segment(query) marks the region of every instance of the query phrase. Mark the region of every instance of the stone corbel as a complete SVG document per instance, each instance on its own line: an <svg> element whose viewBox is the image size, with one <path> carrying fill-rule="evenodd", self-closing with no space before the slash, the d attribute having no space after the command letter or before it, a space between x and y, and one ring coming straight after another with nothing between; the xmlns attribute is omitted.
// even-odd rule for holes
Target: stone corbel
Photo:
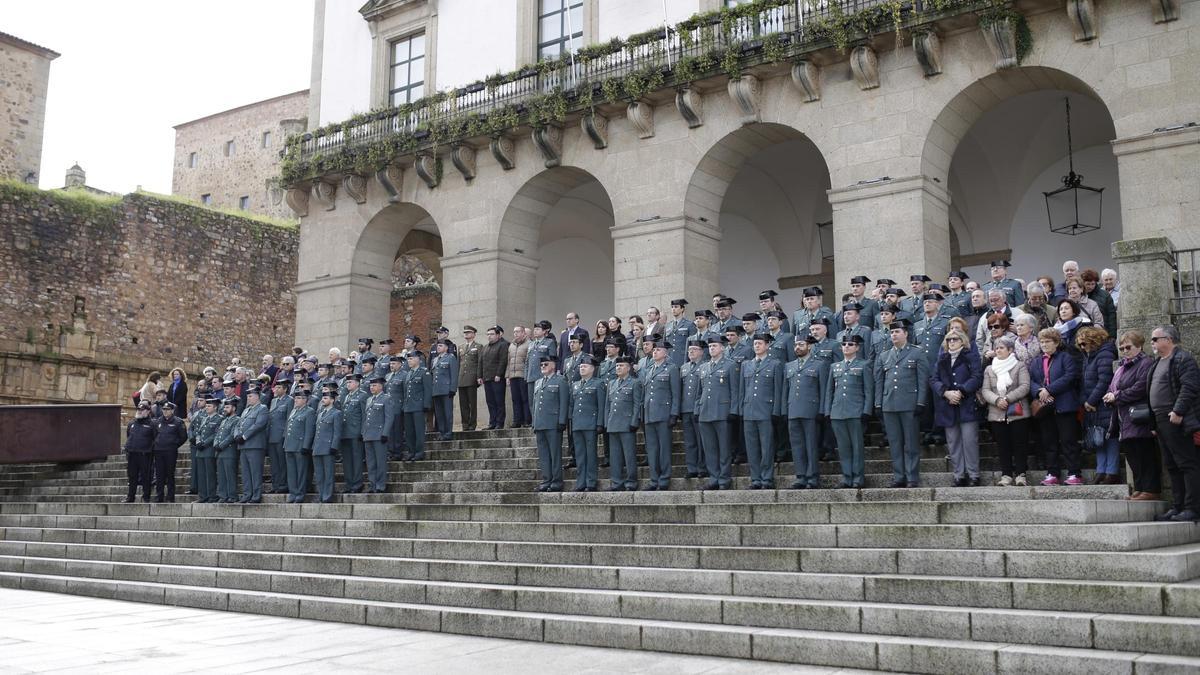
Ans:
<svg viewBox="0 0 1200 675"><path fill-rule="evenodd" d="M935 32L929 31L927 32L915 32L912 36L914 53L926 77L937 75L943 72L940 40Z"/></svg>
<svg viewBox="0 0 1200 675"><path fill-rule="evenodd" d="M1097 36L1097 22L1093 0L1067 0L1066 5L1067 13L1073 28L1074 40L1080 42L1094 40Z"/></svg>
<svg viewBox="0 0 1200 675"><path fill-rule="evenodd" d="M652 104L642 101L633 101L627 105L627 117L637 130L639 137L643 139L653 137L654 135L654 108Z"/></svg>
<svg viewBox="0 0 1200 675"><path fill-rule="evenodd" d="M323 180L316 180L313 184L313 196L323 205L325 210L329 211L334 210L336 206L335 199L337 188L337 184Z"/></svg>
<svg viewBox="0 0 1200 675"><path fill-rule="evenodd" d="M431 189L436 188L440 182L440 177L438 169L438 159L432 155L425 154L416 156L414 167L418 176Z"/></svg>
<svg viewBox="0 0 1200 675"><path fill-rule="evenodd" d="M803 60L793 64L791 71L792 83L801 94L805 102L814 102L820 100L821 96L820 67L811 61Z"/></svg>
<svg viewBox="0 0 1200 675"><path fill-rule="evenodd" d="M759 80L756 76L747 74L735 79L731 79L727 84L727 90L730 97L736 104L741 114L741 122L744 125L760 121L761 85Z"/></svg>
<svg viewBox="0 0 1200 675"><path fill-rule="evenodd" d="M874 49L868 45L857 45L852 51L849 59L853 77L855 81L862 90L868 90L880 87L878 58Z"/></svg>
<svg viewBox="0 0 1200 675"><path fill-rule="evenodd" d="M539 129L534 129L531 134L533 142L544 158L544 164L546 168L552 168L560 165L562 157L562 129L554 125L547 125Z"/></svg>
<svg viewBox="0 0 1200 675"><path fill-rule="evenodd" d="M310 190L309 186L294 186L286 190L285 199L288 206L295 213L297 217L306 217L308 213Z"/></svg>
<svg viewBox="0 0 1200 675"><path fill-rule="evenodd" d="M468 182L476 177L476 150L473 146L465 144L453 146L451 153L451 159L454 165Z"/></svg>
<svg viewBox="0 0 1200 675"><path fill-rule="evenodd" d="M677 110L687 123L689 128L695 128L703 125L702 112L702 95L697 91L689 87L677 91L675 99Z"/></svg>
<svg viewBox="0 0 1200 675"><path fill-rule="evenodd" d="M515 166L515 145L511 138L504 136L499 136L492 139L490 146L491 153L500 166L505 170L512 170Z"/></svg>
<svg viewBox="0 0 1200 675"><path fill-rule="evenodd" d="M402 187L403 169L390 164L375 172L376 179L389 196L388 201L394 203L400 201L400 194Z"/></svg>
<svg viewBox="0 0 1200 675"><path fill-rule="evenodd" d="M1017 65L1017 58L1015 38L1016 29L1015 22L1008 20L999 20L980 27L981 32L994 58L994 66L997 70L1011 68Z"/></svg>
<svg viewBox="0 0 1200 675"><path fill-rule="evenodd" d="M602 149L606 148L608 143L607 136L608 118L598 113L586 114L580 118L581 129L588 138L591 139L596 149Z"/></svg>
<svg viewBox="0 0 1200 675"><path fill-rule="evenodd" d="M1178 19L1180 14L1180 0L1150 0L1153 16L1154 23L1162 23L1174 21Z"/></svg>
<svg viewBox="0 0 1200 675"><path fill-rule="evenodd" d="M342 185L344 192L352 198L356 203L361 204L365 203L367 195L367 181L365 177L355 174L348 174L343 178Z"/></svg>

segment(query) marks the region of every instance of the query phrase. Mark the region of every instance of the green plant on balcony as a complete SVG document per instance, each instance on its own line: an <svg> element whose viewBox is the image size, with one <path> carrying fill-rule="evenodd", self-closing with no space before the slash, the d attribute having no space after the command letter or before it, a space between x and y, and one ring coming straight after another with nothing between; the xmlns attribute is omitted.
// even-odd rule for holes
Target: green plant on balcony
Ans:
<svg viewBox="0 0 1200 675"><path fill-rule="evenodd" d="M1024 15L1007 5L989 8L978 13L979 25L985 28L998 23L1010 23L1014 32L1017 62L1022 62L1032 50L1033 41L1032 34Z"/></svg>
<svg viewBox="0 0 1200 675"><path fill-rule="evenodd" d="M661 88L664 83L664 77L660 68L653 66L649 66L629 73L624 79L622 83L626 99L635 101L640 99L650 92Z"/></svg>

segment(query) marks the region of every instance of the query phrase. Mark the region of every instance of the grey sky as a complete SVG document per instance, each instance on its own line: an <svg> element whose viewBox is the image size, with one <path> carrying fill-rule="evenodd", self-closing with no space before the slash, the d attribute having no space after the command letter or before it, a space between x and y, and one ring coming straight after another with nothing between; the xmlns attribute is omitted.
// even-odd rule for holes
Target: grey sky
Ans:
<svg viewBox="0 0 1200 675"><path fill-rule="evenodd" d="M129 193L139 185L151 191L170 193L174 142L174 125L226 109L308 87L311 59L313 0L207 0L201 3L160 0L61 0L52 3L0 0L0 30L63 54L51 66L40 186L46 188L63 186L64 171L77 160L87 172L89 185L105 190Z"/></svg>

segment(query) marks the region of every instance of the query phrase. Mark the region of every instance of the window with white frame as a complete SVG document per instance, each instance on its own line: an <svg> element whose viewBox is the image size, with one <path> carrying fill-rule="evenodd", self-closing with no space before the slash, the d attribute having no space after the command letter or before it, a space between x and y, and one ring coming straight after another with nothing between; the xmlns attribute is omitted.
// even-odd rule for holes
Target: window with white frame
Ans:
<svg viewBox="0 0 1200 675"><path fill-rule="evenodd" d="M424 33L418 33L390 42L389 101L393 106L414 101L421 98L424 94L425 55L426 41Z"/></svg>
<svg viewBox="0 0 1200 675"><path fill-rule="evenodd" d="M569 52L577 50L582 46L583 28L583 8L584 0L539 0L538 29L538 44L537 57L539 61L550 58L556 58L565 51Z"/></svg>

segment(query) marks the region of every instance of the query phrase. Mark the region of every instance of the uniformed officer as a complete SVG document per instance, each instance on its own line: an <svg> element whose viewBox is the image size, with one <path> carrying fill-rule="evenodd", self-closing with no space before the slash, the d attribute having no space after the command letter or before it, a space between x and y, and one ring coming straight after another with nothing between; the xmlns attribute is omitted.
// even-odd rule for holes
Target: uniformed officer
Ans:
<svg viewBox="0 0 1200 675"><path fill-rule="evenodd" d="M783 364L769 354L772 337L765 333L754 334L752 341L754 357L742 363L740 375L742 392L740 409L746 450L750 466L750 489L774 489L774 420L784 415Z"/></svg>
<svg viewBox="0 0 1200 675"><path fill-rule="evenodd" d="M458 353L459 361L458 393L461 430L466 431L475 431L477 426L478 400L478 391L481 384L481 366L483 346L476 341L476 329L472 326L468 325L463 328L464 343Z"/></svg>
<svg viewBox="0 0 1200 675"><path fill-rule="evenodd" d="M360 388L361 375L352 374L347 376L345 382L346 390L341 399L342 420L339 447L342 458L345 493L358 493L364 491L363 475L365 458L362 436L362 426L364 411L364 404L368 394Z"/></svg>
<svg viewBox="0 0 1200 675"><path fill-rule="evenodd" d="M861 304L852 301L844 304L840 314L843 328L838 333L836 338L839 343L843 342L846 335L859 335L863 340L858 357L871 361L874 354L873 350L874 346L872 331L862 324L861 319L863 308Z"/></svg>
<svg viewBox="0 0 1200 675"><path fill-rule="evenodd" d="M231 379L225 379L222 384L222 401L233 401L235 406L235 414L239 416L243 412L245 405L245 399L237 395L237 383Z"/></svg>
<svg viewBox="0 0 1200 675"><path fill-rule="evenodd" d="M382 372L389 372L391 362L396 359L395 355L391 354L392 345L396 342L390 337L386 337L378 341L379 349L379 353L377 356L376 368Z"/></svg>
<svg viewBox="0 0 1200 675"><path fill-rule="evenodd" d="M541 356L549 356L557 361L557 342L553 337L551 321L543 320L532 325L532 336L528 342L528 346L526 366L526 385L531 402L537 379L541 377L540 364Z"/></svg>
<svg viewBox="0 0 1200 675"><path fill-rule="evenodd" d="M759 328L763 321L763 316L757 313L744 313L741 318L741 326L743 330L743 334L752 336L757 333L762 332Z"/></svg>
<svg viewBox="0 0 1200 675"><path fill-rule="evenodd" d="M671 474L672 430L678 420L681 402L681 384L679 368L666 359L671 345L668 341L659 340L652 345L652 362L643 370L644 414L646 455L650 469L650 482L646 490L669 490Z"/></svg>
<svg viewBox="0 0 1200 675"><path fill-rule="evenodd" d="M864 427L873 405L874 397L872 363L857 357L862 341L861 335L848 335L842 345L842 359L831 366L825 395L824 412L831 420L837 439L837 449L842 470L841 488L860 488L865 486Z"/></svg>
<svg viewBox="0 0 1200 675"><path fill-rule="evenodd" d="M404 383L406 378L407 358L399 355L389 361L389 368L384 377L386 378L384 390L393 404L402 400ZM404 453L403 416L397 413L393 419L393 425L388 435L388 454L389 460L401 460Z"/></svg>
<svg viewBox="0 0 1200 675"><path fill-rule="evenodd" d="M686 299L680 298L671 301L670 309L672 314L672 319L666 326L664 337L672 346L668 358L675 366L682 366L687 359L686 350L686 343L696 331L696 324L686 317L685 309L688 303Z"/></svg>
<svg viewBox="0 0 1200 675"><path fill-rule="evenodd" d="M662 336L653 336L647 335L639 344L641 355L634 367L636 376L644 380L646 374L648 369L653 362L653 345Z"/></svg>
<svg viewBox="0 0 1200 675"><path fill-rule="evenodd" d="M153 456L156 494L155 501L159 503L175 501L175 482L178 450L187 440L187 432L183 419L175 415L176 405L169 401L162 405L162 416L153 422L156 428L153 446Z"/></svg>
<svg viewBox="0 0 1200 675"><path fill-rule="evenodd" d="M842 358L841 344L829 334L833 322L827 317L820 317L811 321L808 333L818 338L818 342L814 343L810 353L812 357L830 364L837 362ZM821 432L821 460L829 460L833 458L837 443L833 425L830 420L826 419L820 424Z"/></svg>
<svg viewBox="0 0 1200 675"><path fill-rule="evenodd" d="M369 382L376 377L377 373L376 364L377 358L373 355L365 357L361 357L359 366L361 375L363 376L363 380ZM378 375L386 378L386 374L379 370ZM297 384L301 383L298 380ZM293 391L296 390L294 386Z"/></svg>
<svg viewBox="0 0 1200 675"><path fill-rule="evenodd" d="M138 486L142 486L143 502L149 502L151 490L151 467L153 459L152 450L157 429L151 418L152 404L148 401L139 401L134 420L127 426L126 441L123 449L126 453L127 463L128 491L124 503L131 503L135 501Z"/></svg>
<svg viewBox="0 0 1200 675"><path fill-rule="evenodd" d="M198 448L197 435L202 428L204 420L208 415L207 407L203 405L187 418L187 437L189 444L189 453L191 457L191 468L189 472L190 486L189 494L199 495L199 488L197 472L198 465L196 455Z"/></svg>
<svg viewBox="0 0 1200 675"><path fill-rule="evenodd" d="M687 338L690 340L702 340L706 341L710 337L723 334L714 327L716 321L716 315L709 309L697 310L694 313L695 322L694 320L695 332Z"/></svg>
<svg viewBox="0 0 1200 675"><path fill-rule="evenodd" d="M732 481L732 461L731 416L740 412L741 402L741 390L738 365L725 355L725 341L722 337L712 336L707 340L710 359L700 367L699 391L695 406L695 411L701 435L701 445L710 479L701 489L707 490L718 489L725 490L730 489Z"/></svg>
<svg viewBox="0 0 1200 675"><path fill-rule="evenodd" d="M581 354L577 366L580 377L571 384L570 411L569 423L574 442L574 462L577 467L577 475L574 490L578 492L596 492L598 477L597 462L597 433L603 429L605 421L607 384L595 376L596 360L589 354Z"/></svg>
<svg viewBox="0 0 1200 675"><path fill-rule="evenodd" d="M1016 280L1007 278L1007 269L1012 264L1006 260L996 260L991 262L991 280L980 287L986 293L994 288L1003 291L1006 297L1006 304L1010 307L1019 307L1027 301L1024 290Z"/></svg>
<svg viewBox="0 0 1200 675"><path fill-rule="evenodd" d="M700 444L700 435L695 410L700 388L700 371L707 344L700 340L691 340L687 346L687 360L680 368L680 418L682 425L687 478L705 478L709 476Z"/></svg>
<svg viewBox="0 0 1200 675"><path fill-rule="evenodd" d="M203 417L192 421L192 429L195 435L192 443L193 451L193 471L197 479L197 487L198 503L209 503L217 501L216 453L215 439L223 417L219 412L220 400L215 398L206 398Z"/></svg>
<svg viewBox="0 0 1200 675"><path fill-rule="evenodd" d="M398 406L405 418L404 427L408 452L406 459L410 461L419 461L425 459L425 425L426 413L432 408L432 376L422 363L423 354L415 349L407 354L409 369L406 374L403 403Z"/></svg>
<svg viewBox="0 0 1200 675"><path fill-rule="evenodd" d="M927 362L929 372L933 372L945 336L949 328L949 318L942 313L943 304L940 295L931 292L922 296L923 310L921 317L913 326L912 341L919 348ZM944 443L944 432L934 426L932 406L927 406L919 419L924 443Z"/></svg>
<svg viewBox="0 0 1200 675"><path fill-rule="evenodd" d="M859 304L861 308L858 321L869 330L873 330L878 313L879 303L867 296L866 292L867 286L872 281L867 277L860 274L851 278L850 283L850 297L846 304L853 303ZM834 327L840 331L846 327L842 312L835 314Z"/></svg>
<svg viewBox="0 0 1200 675"><path fill-rule="evenodd" d="M824 306L823 291L820 287L814 286L803 289L802 307L793 314L792 325L795 329L795 333L803 337L808 334L808 328L814 320L822 318L830 320L830 326L834 317L832 310Z"/></svg>
<svg viewBox="0 0 1200 675"><path fill-rule="evenodd" d="M890 325L896 321L899 317L899 310L897 306L889 303L881 306L878 318L884 324L872 332L872 346L871 351L874 357L872 360L876 360L881 353L891 347L890 329Z"/></svg>
<svg viewBox="0 0 1200 675"><path fill-rule="evenodd" d="M895 315L895 319L902 319L914 321L913 313L900 304L907 298L907 293L902 289L894 287L890 287L884 291L884 304L894 304L897 308ZM880 327L887 327L882 324L882 317Z"/></svg>
<svg viewBox="0 0 1200 675"><path fill-rule="evenodd" d="M562 435L566 428L570 413L570 386L564 377L556 371L556 362L553 356L544 355L540 357L539 367L540 375L535 385L531 401L532 421L538 452L538 459L541 481L536 488L538 492L561 492L563 488L562 445Z"/></svg>
<svg viewBox="0 0 1200 675"><path fill-rule="evenodd" d="M328 363L324 363L317 366L317 377L313 382L310 392L320 392L326 383L335 383L332 375L333 371L333 365ZM316 411L319 406L319 399L310 395L309 407ZM381 364L377 362L375 367L385 374L387 370L386 362ZM269 405L269 401L263 401L264 405Z"/></svg>
<svg viewBox="0 0 1200 675"><path fill-rule="evenodd" d="M910 290L908 296L901 300L899 304L902 311L908 312L910 317L915 317L921 313L922 302L921 298L928 290L926 285L933 280L925 274L915 274L910 276Z"/></svg>
<svg viewBox="0 0 1200 675"><path fill-rule="evenodd" d="M255 387L250 387L247 391L247 404L239 419L237 442L241 458L240 465L243 490L239 502L244 503L261 503L262 497L263 473L268 434L269 412L260 399L260 391Z"/></svg>
<svg viewBox="0 0 1200 675"><path fill-rule="evenodd" d="M908 342L908 320L898 319L891 324L890 333L892 347L877 357L874 366L876 416L882 418L888 439L893 465L893 487L919 487L919 463L921 450L918 444L919 417L928 401L929 363L918 347Z"/></svg>
<svg viewBox="0 0 1200 675"><path fill-rule="evenodd" d="M237 489L238 451L236 442L240 418L236 413L238 405L238 397L224 398L222 407L223 417L215 437L217 480L217 490L220 503L233 503L238 500Z"/></svg>
<svg viewBox="0 0 1200 675"><path fill-rule="evenodd" d="M764 319L757 328L756 332L763 332L769 330L765 320L771 312L779 311L782 316L781 327L782 332L791 333L790 323L785 312L779 309L775 299L778 295L777 291L769 289L761 292L758 297L759 301L759 313Z"/></svg>
<svg viewBox="0 0 1200 675"><path fill-rule="evenodd" d="M288 412L283 445L287 460L289 489L287 503L300 503L304 500L306 489L310 479L309 464L315 430L316 413L307 405L310 398L309 392L302 390L293 395L293 408Z"/></svg>
<svg viewBox="0 0 1200 675"><path fill-rule="evenodd" d="M968 274L961 270L956 270L949 273L947 278L948 292L944 299L944 304L953 307L957 312L959 316L966 316L971 312L970 301L970 292L965 290L964 285L970 278Z"/></svg>
<svg viewBox="0 0 1200 675"><path fill-rule="evenodd" d="M286 453L282 450L287 418L293 408L294 400L287 392L292 382L291 378L276 379L273 387L274 395L268 407L268 455L270 462L272 485L272 492L278 494L288 492L288 479Z"/></svg>
<svg viewBox="0 0 1200 675"><path fill-rule="evenodd" d="M381 493L386 491L388 472L388 435L393 425L394 404L384 391L386 379L380 374L372 378L369 383L370 394L363 403L362 433L367 470L368 493ZM409 357L410 366L412 362L412 353Z"/></svg>
<svg viewBox="0 0 1200 675"><path fill-rule="evenodd" d="M442 441L448 441L453 439L452 427L453 423L453 397L457 393L458 385L459 366L457 356L449 352L450 341L446 338L435 342L436 355L431 363L430 373L432 380L432 400L435 422Z"/></svg>
<svg viewBox="0 0 1200 675"><path fill-rule="evenodd" d="M320 410L316 415L314 436L312 443L312 458L317 492L320 503L329 503L333 502L335 469L334 452L338 446L342 432L343 413L336 408L336 391L326 391L322 393Z"/></svg>
<svg viewBox="0 0 1200 675"><path fill-rule="evenodd" d="M358 360L360 369L358 372L365 376L370 374L362 371L362 363L369 357L376 360L376 355L371 351L371 347L374 343L373 339L365 337L360 337L357 342L357 349L359 356Z"/></svg>
<svg viewBox="0 0 1200 675"><path fill-rule="evenodd" d="M787 321L786 315L782 311L774 310L767 313L765 318L766 324L766 331L760 331L771 335L772 339L769 346L769 355L777 360L783 365L795 359L793 347L794 341L793 335L785 330L784 325Z"/></svg>
<svg viewBox="0 0 1200 675"><path fill-rule="evenodd" d="M568 336L567 343L568 352L563 362L563 370L562 374L567 381L568 385L572 386L582 378L578 369L585 356L591 357L584 350L584 331L578 331ZM567 468L573 468L577 466L575 454L575 438L569 421L567 430L568 450L569 454Z"/></svg>
<svg viewBox="0 0 1200 675"><path fill-rule="evenodd" d="M805 338L794 336L794 351L796 359L787 365L784 372L785 386L785 402L789 443L794 466L795 480L791 485L791 489L819 488L820 427L818 421L824 416L827 402L825 398L830 368L830 363L812 357L811 349L818 339L811 335Z"/></svg>
<svg viewBox="0 0 1200 675"><path fill-rule="evenodd" d="M733 308L737 301L724 295L720 300L717 301L716 308L717 324L713 327L721 334L730 327L739 323L738 319L733 316Z"/></svg>
<svg viewBox="0 0 1200 675"><path fill-rule="evenodd" d="M743 326L734 326L725 331L724 353L725 357L733 361L735 373L740 377L742 364L755 356L751 347L744 339L746 333ZM730 447L732 454L732 462L737 465L745 464L747 460L746 446L740 410L731 410L730 425Z"/></svg>
<svg viewBox="0 0 1200 675"><path fill-rule="evenodd" d="M638 487L636 456L636 433L641 421L643 407L642 382L632 375L633 358L626 356L618 356L615 365L615 378L608 382L606 397L607 407L604 426L611 444L608 449L611 466L611 491L636 491Z"/></svg>

